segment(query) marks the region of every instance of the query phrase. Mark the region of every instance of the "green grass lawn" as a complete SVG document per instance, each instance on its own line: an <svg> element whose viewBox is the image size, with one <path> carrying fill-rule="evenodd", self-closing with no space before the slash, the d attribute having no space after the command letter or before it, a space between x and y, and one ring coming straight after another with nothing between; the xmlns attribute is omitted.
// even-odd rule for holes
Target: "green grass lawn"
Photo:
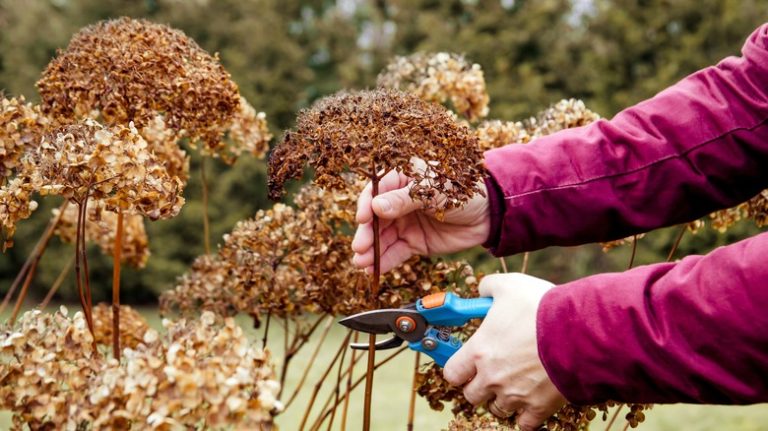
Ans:
<svg viewBox="0 0 768 431"><path fill-rule="evenodd" d="M647 421L638 428L647 431L677 431L681 430L712 431L730 430L737 431L759 431L768 430L768 404L741 407L721 406L699 406L678 404L657 406L647 413ZM414 360L414 352L406 351L379 369L375 375L373 401L374 409L372 415L374 430L405 430ZM276 419L280 429L289 431L298 430L313 388L339 347L346 333L345 329L334 324L318 355L316 365L311 369L304 388L289 409ZM432 412L425 401L418 397L414 430L439 430L445 427L451 417L450 412ZM291 394L308 364L310 355L317 343L317 336L291 363L283 399ZM349 410L348 431L361 429L363 389L362 385L353 393ZM282 357L283 332L281 326L272 324L269 346L275 360ZM318 394L316 407L310 417L310 422L319 411L319 405L325 402L336 378L336 367ZM6 412L0 412L0 430L9 429L10 415ZM145 313L153 326L160 326L155 310L147 309ZM605 426L600 420L594 422L593 430L604 430ZM364 374L364 361L359 361L357 375ZM250 328L249 319L238 319L244 328ZM258 331L247 329L248 333L255 339L261 335ZM332 429L340 429L338 416ZM383 358L390 352L380 352L377 357ZM621 427L614 425L613 429L620 431ZM347 351L347 362L350 357Z"/></svg>

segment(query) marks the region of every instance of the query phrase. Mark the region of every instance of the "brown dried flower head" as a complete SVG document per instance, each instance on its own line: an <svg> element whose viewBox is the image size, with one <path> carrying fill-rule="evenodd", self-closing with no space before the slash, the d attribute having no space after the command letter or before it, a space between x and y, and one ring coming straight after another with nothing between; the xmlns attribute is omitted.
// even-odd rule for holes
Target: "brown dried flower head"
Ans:
<svg viewBox="0 0 768 431"><path fill-rule="evenodd" d="M135 348L125 348L122 362L92 352L91 337L82 312L69 319L63 306L61 312L50 314L34 311L26 313L15 327L3 329L0 337L0 409L13 411L13 429L96 429L145 430L196 429L202 423L213 429L241 429L272 430L272 414L283 407L276 398L279 388L271 370L267 353L250 345L241 328L231 319L219 320L211 313L204 313L199 320L164 321L165 336L149 328Z"/></svg>
<svg viewBox="0 0 768 431"><path fill-rule="evenodd" d="M269 148L269 141L273 138L267 126L266 116L264 112L257 112L245 98L241 97L237 110L231 120L226 129L231 144L226 147L227 153L221 154L222 159L226 160L233 160L245 153L247 153L256 158L260 159L264 158Z"/></svg>
<svg viewBox="0 0 768 431"><path fill-rule="evenodd" d="M168 315L172 313L177 313L189 316L193 316L202 311L211 311L220 316L235 316L238 312L228 294L229 280L226 265L219 259L218 255L201 255L195 259L189 270L177 279L176 285L173 289L163 292L159 299L160 315Z"/></svg>
<svg viewBox="0 0 768 431"><path fill-rule="evenodd" d="M426 101L441 103L449 102L455 111L471 121L487 116L489 99L482 69L479 64L470 64L463 56L450 53L442 52L438 53L417 53L406 57L396 56L379 76L377 82L379 87L402 90L413 94Z"/></svg>
<svg viewBox="0 0 768 431"><path fill-rule="evenodd" d="M67 48L49 63L37 85L41 96L43 110L64 122L96 117L106 125L126 125L133 121L140 130L159 114L164 115L164 120L179 136L202 142L213 152L220 145L224 127L237 112L240 101L237 87L216 57L207 53L181 31L143 20L121 18L102 22L84 28L72 38Z"/></svg>
<svg viewBox="0 0 768 431"><path fill-rule="evenodd" d="M96 243L103 254L109 256L113 255L116 237L117 221L117 213L105 210L102 201L89 202L87 210L88 216L85 226L85 241ZM124 216L123 223L123 229L121 261L137 269L144 268L150 255L150 251L143 216L136 214L129 214ZM78 208L73 205L68 205L55 228L54 232L64 243L76 243L76 230L78 215ZM59 215L60 209L53 209L53 218Z"/></svg>
<svg viewBox="0 0 768 431"><path fill-rule="evenodd" d="M295 131L287 132L283 140L271 154L269 162L269 180L270 198L280 198L287 180L301 176L305 162L315 169L315 183L325 188L342 189L346 185L340 174L347 169L364 178L372 179L389 171L398 169L417 183L411 190L412 197L430 207L437 207L437 198L441 196L440 209L448 209L460 206L479 190L478 183L482 176L481 158L475 134L467 127L459 124L444 108L398 91L380 89L371 91L344 92L322 99L311 108L300 113ZM414 163L417 159L424 163Z"/></svg>
<svg viewBox="0 0 768 431"><path fill-rule="evenodd" d="M83 202L85 198L103 201L105 209L112 211L122 210L139 213L153 220L170 218L176 216L184 202L182 195L184 185L179 178L170 176L162 163L150 151L146 142L133 127L115 126L108 130L92 120L87 120L81 124L61 127L44 136L39 146L24 159L25 169L35 189L43 195L53 194L60 195L75 202Z"/></svg>
<svg viewBox="0 0 768 431"><path fill-rule="evenodd" d="M146 333L150 328L143 316L131 307L126 305L120 305L120 346L134 349L140 344L144 343L144 337ZM113 322L112 305L105 303L101 303L93 307L94 332L97 343L106 346L112 346L112 336Z"/></svg>

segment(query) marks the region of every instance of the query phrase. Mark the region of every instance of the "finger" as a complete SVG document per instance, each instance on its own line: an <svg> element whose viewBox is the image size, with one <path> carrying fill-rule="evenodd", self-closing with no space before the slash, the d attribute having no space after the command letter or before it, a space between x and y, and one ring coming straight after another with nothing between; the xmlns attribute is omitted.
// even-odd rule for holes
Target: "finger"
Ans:
<svg viewBox="0 0 768 431"><path fill-rule="evenodd" d="M352 250L356 253L361 254L372 248L374 239L372 223L369 222L358 225L351 245Z"/></svg>
<svg viewBox="0 0 768 431"><path fill-rule="evenodd" d="M357 228L351 244L351 249L358 254L362 254L370 250L374 246L373 223L369 221L368 223L360 224ZM394 224L394 220L381 220L380 222L379 231L382 232Z"/></svg>
<svg viewBox="0 0 768 431"><path fill-rule="evenodd" d="M371 205L374 212L380 217L384 219L395 219L406 215L416 210L423 208L423 204L412 199L410 195L410 187L405 187L380 194L374 198Z"/></svg>
<svg viewBox="0 0 768 431"><path fill-rule="evenodd" d="M488 403L488 407L495 416L502 418L508 418L524 407L524 404L519 397L508 397L497 393L495 399Z"/></svg>
<svg viewBox="0 0 768 431"><path fill-rule="evenodd" d="M372 195L372 183L368 182L362 191L358 198L357 205L356 219L357 223L361 224L369 222L372 219L373 215L371 207Z"/></svg>
<svg viewBox="0 0 768 431"><path fill-rule="evenodd" d="M465 345L449 359L443 370L443 376L452 386L460 386L475 376L477 371L474 359L474 355L473 344L470 339Z"/></svg>
<svg viewBox="0 0 768 431"><path fill-rule="evenodd" d="M414 254L410 246L405 242L401 240L398 240L382 253L381 258L381 272L385 273L398 266L410 258Z"/></svg>
<svg viewBox="0 0 768 431"><path fill-rule="evenodd" d="M466 400L473 405L478 406L493 398L494 394L488 385L481 378L475 377L464 386L463 393Z"/></svg>
<svg viewBox="0 0 768 431"><path fill-rule="evenodd" d="M365 268L369 267L373 265L374 257L374 253L372 249L370 249L366 252L361 254L354 254L352 261L353 265L358 268Z"/></svg>
<svg viewBox="0 0 768 431"><path fill-rule="evenodd" d="M529 410L524 410L518 419L517 423L521 430L526 431L535 431L539 429L543 422L547 419L546 415L537 412L533 412Z"/></svg>
<svg viewBox="0 0 768 431"><path fill-rule="evenodd" d="M358 267L361 268L367 267L373 265L374 257L374 249L371 245L364 249L356 246L353 239L352 249L356 252L352 260L353 264ZM382 231L380 237L380 250L382 250L382 255L386 254L387 250L399 240L399 234L397 229L394 225Z"/></svg>
<svg viewBox="0 0 768 431"><path fill-rule="evenodd" d="M379 183L379 194L385 193L394 190L402 188L408 185L409 181L408 177L401 173L396 170L391 170L385 175L381 179Z"/></svg>

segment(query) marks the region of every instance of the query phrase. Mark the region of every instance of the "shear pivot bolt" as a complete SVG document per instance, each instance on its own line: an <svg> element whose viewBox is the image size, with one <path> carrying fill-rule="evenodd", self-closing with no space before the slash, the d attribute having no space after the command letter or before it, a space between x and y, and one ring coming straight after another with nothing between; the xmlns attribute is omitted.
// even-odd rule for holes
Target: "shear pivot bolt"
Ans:
<svg viewBox="0 0 768 431"><path fill-rule="evenodd" d="M397 319L396 324L398 329L404 333L409 333L415 330L416 324L414 320L410 317L406 316L402 316Z"/></svg>
<svg viewBox="0 0 768 431"><path fill-rule="evenodd" d="M421 342L422 347L426 350L429 351L436 349L437 345L437 341L432 338L423 338Z"/></svg>

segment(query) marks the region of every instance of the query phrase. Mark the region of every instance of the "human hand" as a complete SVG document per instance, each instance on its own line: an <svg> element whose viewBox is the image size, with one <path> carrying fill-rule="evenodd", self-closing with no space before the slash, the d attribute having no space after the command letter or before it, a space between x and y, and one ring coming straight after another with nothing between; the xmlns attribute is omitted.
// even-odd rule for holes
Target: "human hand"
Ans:
<svg viewBox="0 0 768 431"><path fill-rule="evenodd" d="M372 198L372 184L368 184L359 197L356 219L359 224L352 243L352 249L355 253L353 260L354 264L371 272L374 258L372 221L374 212L380 217L381 272L386 272L402 263L415 254L426 255L456 252L481 244L487 239L490 229L490 216L485 184L481 181L479 185L483 193L477 194L462 207L446 211L442 220L436 219L434 210L424 210L422 204L411 199L409 192L412 182L408 177L396 171L390 171L379 182L379 196Z"/></svg>
<svg viewBox="0 0 768 431"><path fill-rule="evenodd" d="M493 306L476 332L446 364L443 371L445 379L453 385L459 386L466 383L463 392L467 401L476 406L488 402L489 411L497 416L505 418L519 412L518 425L525 431L532 431L567 402L549 378L539 358L537 345L536 322L537 309L543 296L553 285L547 281L519 273L488 275L481 280L479 288L481 296L492 296L494 300Z"/></svg>

